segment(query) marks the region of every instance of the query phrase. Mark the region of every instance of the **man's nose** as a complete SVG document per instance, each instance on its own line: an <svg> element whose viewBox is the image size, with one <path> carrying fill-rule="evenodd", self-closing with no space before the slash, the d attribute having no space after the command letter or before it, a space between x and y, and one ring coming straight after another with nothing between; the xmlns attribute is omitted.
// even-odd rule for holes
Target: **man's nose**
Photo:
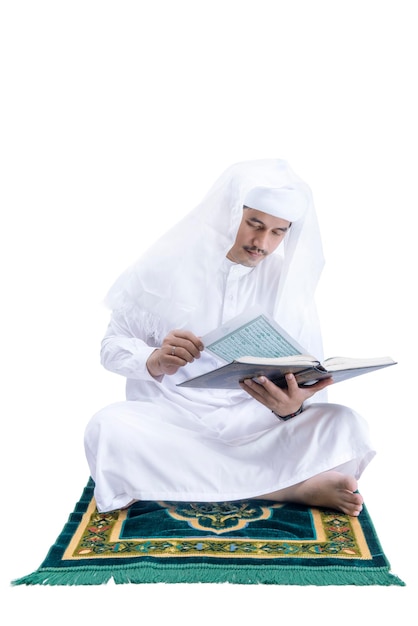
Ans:
<svg viewBox="0 0 418 626"><path fill-rule="evenodd" d="M264 249L266 248L267 240L267 233L260 233L260 232L255 235L254 240L254 244L257 248L265 250Z"/></svg>

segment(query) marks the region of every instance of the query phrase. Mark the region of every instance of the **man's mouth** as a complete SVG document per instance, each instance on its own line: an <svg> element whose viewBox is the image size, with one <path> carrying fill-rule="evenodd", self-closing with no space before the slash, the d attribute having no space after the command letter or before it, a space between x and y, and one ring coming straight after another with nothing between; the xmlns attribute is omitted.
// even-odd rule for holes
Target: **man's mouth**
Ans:
<svg viewBox="0 0 418 626"><path fill-rule="evenodd" d="M258 258L266 255L265 251L254 247L245 247L244 245L244 250L252 257L254 258Z"/></svg>

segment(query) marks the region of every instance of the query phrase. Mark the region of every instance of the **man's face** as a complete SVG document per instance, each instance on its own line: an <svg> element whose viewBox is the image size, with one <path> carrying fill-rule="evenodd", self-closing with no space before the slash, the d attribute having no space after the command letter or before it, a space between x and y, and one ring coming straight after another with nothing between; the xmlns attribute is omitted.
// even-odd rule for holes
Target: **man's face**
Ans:
<svg viewBox="0 0 418 626"><path fill-rule="evenodd" d="M244 207L243 212L242 220L237 233L235 243L227 254L227 258L234 262L250 267L255 267L267 256L276 250L290 227L290 222L286 220L272 216L266 213L250 208Z"/></svg>

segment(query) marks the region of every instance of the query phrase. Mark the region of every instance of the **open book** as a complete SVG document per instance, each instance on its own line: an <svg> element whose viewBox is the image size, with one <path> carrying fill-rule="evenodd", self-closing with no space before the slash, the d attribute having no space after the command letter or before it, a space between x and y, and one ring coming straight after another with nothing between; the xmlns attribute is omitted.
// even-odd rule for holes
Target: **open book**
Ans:
<svg viewBox="0 0 418 626"><path fill-rule="evenodd" d="M196 387L232 389L239 388L239 382L246 378L256 379L260 376L265 376L280 387L286 387L285 373L293 373L300 386L313 384L322 379L332 377L333 381L337 382L397 364L391 357L363 358L353 358L337 357L326 359L322 363L314 357L307 355L301 346L295 341L276 323L265 315L253 309L249 314L241 315L202 338L206 349L226 363L218 368L180 383L181 387Z"/></svg>

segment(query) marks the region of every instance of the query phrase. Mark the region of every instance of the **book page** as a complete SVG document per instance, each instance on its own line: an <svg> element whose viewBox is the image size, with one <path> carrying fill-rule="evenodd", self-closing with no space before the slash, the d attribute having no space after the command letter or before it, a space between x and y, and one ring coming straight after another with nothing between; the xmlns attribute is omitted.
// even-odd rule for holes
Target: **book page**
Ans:
<svg viewBox="0 0 418 626"><path fill-rule="evenodd" d="M220 328L202 337L206 349L227 362L230 362L243 356L265 357L270 358L285 357L306 352L282 329L272 320L262 313L260 314L258 309L251 309L249 312L231 320Z"/></svg>
<svg viewBox="0 0 418 626"><path fill-rule="evenodd" d="M321 363L309 355L293 354L289 356L268 358L269 357L263 357L245 356L237 358L237 362L244 364L272 366L279 368L286 366L296 367L300 368L304 367L308 368L321 366Z"/></svg>
<svg viewBox="0 0 418 626"><path fill-rule="evenodd" d="M346 369L352 369L364 367L375 367L387 365L396 364L394 360L391 357L387 356L385 357L361 358L331 357L325 360L323 364L329 372L331 372Z"/></svg>

